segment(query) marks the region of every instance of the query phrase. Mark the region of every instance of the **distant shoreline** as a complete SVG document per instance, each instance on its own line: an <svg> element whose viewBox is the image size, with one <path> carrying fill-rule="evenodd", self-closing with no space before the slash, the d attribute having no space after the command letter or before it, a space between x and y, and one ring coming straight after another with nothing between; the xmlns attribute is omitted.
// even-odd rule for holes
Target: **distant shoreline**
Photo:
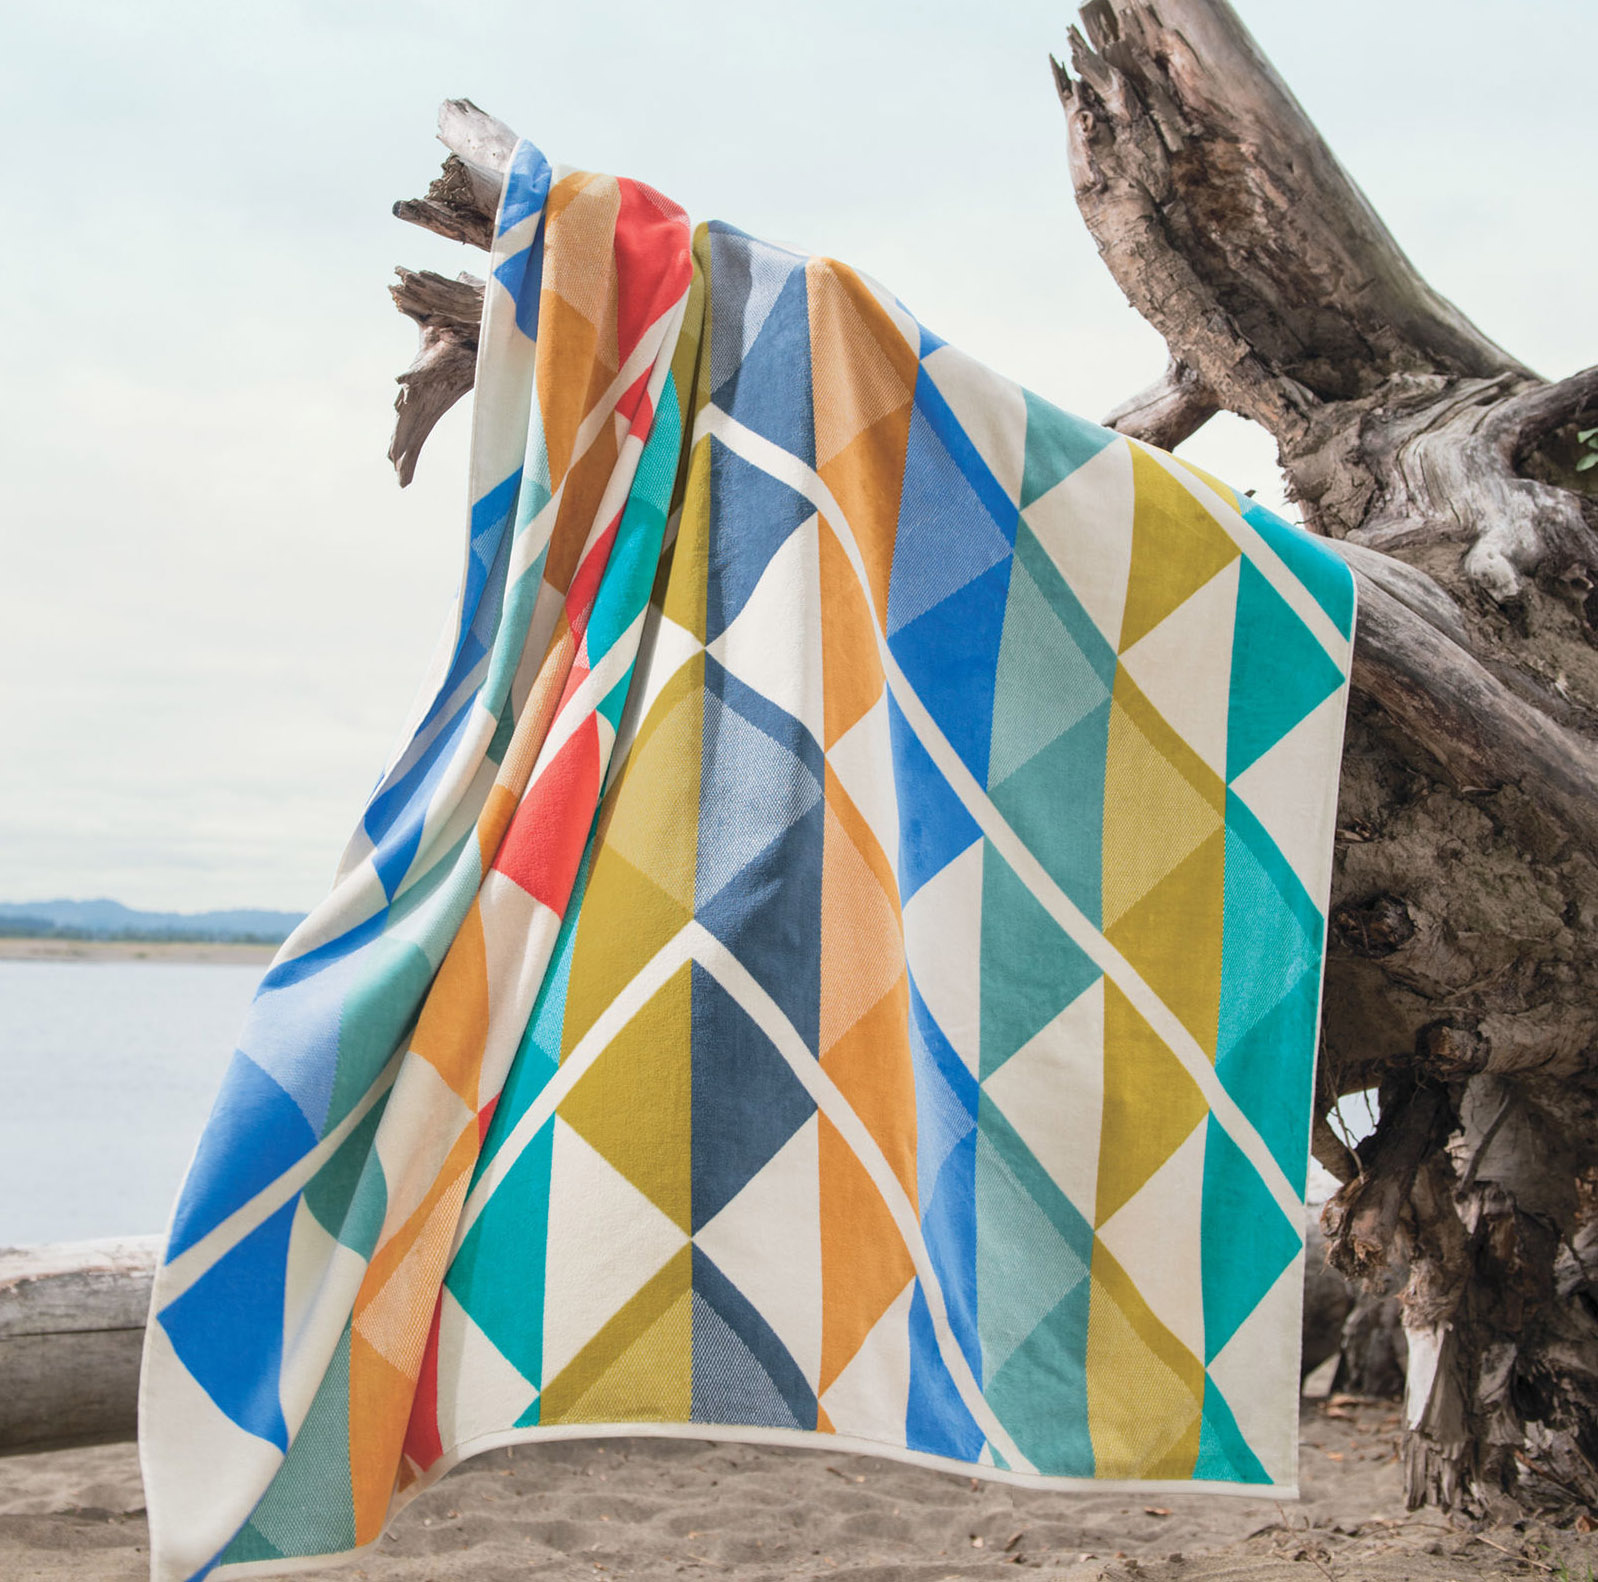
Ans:
<svg viewBox="0 0 1598 1582"><path fill-rule="evenodd" d="M54 937L33 938L0 936L0 960L53 961L150 961L193 964L268 964L279 948L271 944L192 940L102 940Z"/></svg>

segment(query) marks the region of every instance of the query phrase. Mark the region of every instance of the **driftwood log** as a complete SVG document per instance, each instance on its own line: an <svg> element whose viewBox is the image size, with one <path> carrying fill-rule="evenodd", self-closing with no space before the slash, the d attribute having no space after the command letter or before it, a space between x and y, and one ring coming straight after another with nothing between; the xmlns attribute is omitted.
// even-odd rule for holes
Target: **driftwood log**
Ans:
<svg viewBox="0 0 1598 1582"><path fill-rule="evenodd" d="M135 1430L140 1358L160 1237L146 1237L40 1247L0 1249L0 1455L130 1439Z"/></svg>
<svg viewBox="0 0 1598 1582"><path fill-rule="evenodd" d="M1598 1502L1598 885L1598 470L1578 474L1578 430L1598 424L1598 367L1551 384L1493 343L1421 278L1224 0L1090 0L1070 38L1070 67L1054 63L1078 208L1124 294L1168 342L1167 375L1107 417L1117 429L1171 448L1224 408L1268 429L1307 526L1337 543L1360 584L1353 701L1344 765L1315 1136L1316 1155L1344 1184L1325 1216L1332 1262L1371 1286L1373 1320L1394 1264L1407 1271L1400 1299L1409 1354L1405 1466L1408 1500L1483 1512ZM394 300L421 328L419 359L402 377L393 456L404 482L433 423L471 385L480 286L402 270ZM426 198L396 205L398 216L482 248L514 134L466 100L446 103L439 132L451 155ZM1381 1121L1370 1140L1351 1149L1327 1122L1339 1096L1378 1089Z"/></svg>

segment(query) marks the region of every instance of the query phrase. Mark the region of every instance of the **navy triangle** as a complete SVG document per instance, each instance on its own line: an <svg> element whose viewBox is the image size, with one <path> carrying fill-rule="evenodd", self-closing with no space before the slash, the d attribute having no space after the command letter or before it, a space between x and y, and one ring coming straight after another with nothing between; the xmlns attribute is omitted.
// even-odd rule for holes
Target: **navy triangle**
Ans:
<svg viewBox="0 0 1598 1582"><path fill-rule="evenodd" d="M691 1086L692 1225L695 1232L726 1207L814 1112L817 1106L769 1038L706 969L696 962L691 966Z"/></svg>
<svg viewBox="0 0 1598 1582"><path fill-rule="evenodd" d="M741 458L712 435L710 442L711 517L706 585L706 642L714 642L742 609L774 554L802 522L815 512L810 502L787 484Z"/></svg>
<svg viewBox="0 0 1598 1582"><path fill-rule="evenodd" d="M731 376L713 393L716 406L812 468L815 463L814 417L811 384L810 333L806 272L796 266L783 286L755 340Z"/></svg>
<svg viewBox="0 0 1598 1582"><path fill-rule="evenodd" d="M692 1367L693 1383L692 1417L693 1421L790 1427L813 1430L817 1421L817 1400L797 1363L759 1312L697 1245L693 1250L693 1289L695 1300ZM719 1320L721 1327L703 1322L705 1312Z"/></svg>

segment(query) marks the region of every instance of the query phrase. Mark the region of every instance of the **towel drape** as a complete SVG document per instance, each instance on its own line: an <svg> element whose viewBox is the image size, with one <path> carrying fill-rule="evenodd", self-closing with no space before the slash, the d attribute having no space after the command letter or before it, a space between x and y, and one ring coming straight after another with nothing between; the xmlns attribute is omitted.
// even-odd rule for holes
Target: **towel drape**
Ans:
<svg viewBox="0 0 1598 1582"><path fill-rule="evenodd" d="M650 1432L861 1450L1027 1484L1294 1491L1305 1175L1334 817L1354 611L1351 576L1327 545L1183 461L1062 412L939 340L883 288L844 265L703 225L642 183L553 167L527 142L515 150L497 222L476 381L466 562L450 633L324 901L285 945L262 983L178 1201L151 1311L140 1428L156 1578L280 1573L373 1543L396 1505L476 1450L554 1436Z"/></svg>

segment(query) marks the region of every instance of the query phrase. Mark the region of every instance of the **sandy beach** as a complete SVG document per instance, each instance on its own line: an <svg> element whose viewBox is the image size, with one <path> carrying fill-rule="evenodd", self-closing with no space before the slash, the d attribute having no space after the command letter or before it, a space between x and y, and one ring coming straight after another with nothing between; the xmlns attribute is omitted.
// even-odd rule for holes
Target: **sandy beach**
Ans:
<svg viewBox="0 0 1598 1582"><path fill-rule="evenodd" d="M271 945L197 941L91 940L59 938L20 938L0 937L0 960L51 961L142 961L186 963L268 964L278 948Z"/></svg>
<svg viewBox="0 0 1598 1582"><path fill-rule="evenodd" d="M1582 1582L1598 1562L1598 1537L1532 1525L1472 1529L1430 1511L1405 1514L1400 1494L1394 1404L1334 1400L1303 1405L1302 1500L1294 1505L1172 1493L1158 1503L1124 1496L1067 1496L1018 1490L874 1459L758 1447L644 1439L576 1441L492 1452L463 1465L396 1517L375 1551L314 1575L388 1582L509 1582L512 1578L700 1578L742 1582L845 1576L855 1582L933 1582L1014 1576L1019 1570L1077 1582L1430 1582L1537 1575ZM147 1553L142 1490L131 1444L0 1459L0 1577L7 1582L131 1582L146 1575Z"/></svg>

